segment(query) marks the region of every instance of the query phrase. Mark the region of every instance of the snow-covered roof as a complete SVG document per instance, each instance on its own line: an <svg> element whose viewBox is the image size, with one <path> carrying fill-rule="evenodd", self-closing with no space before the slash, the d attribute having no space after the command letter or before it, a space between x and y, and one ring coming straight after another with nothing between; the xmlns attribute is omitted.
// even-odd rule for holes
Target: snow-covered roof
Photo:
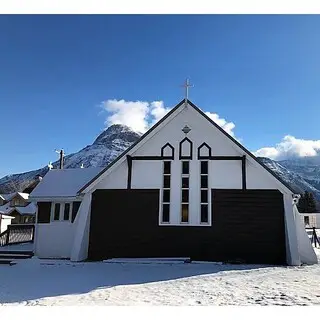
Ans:
<svg viewBox="0 0 320 320"><path fill-rule="evenodd" d="M13 219L16 218L8 215L2 214L0 212L1 218L2 219Z"/></svg>
<svg viewBox="0 0 320 320"><path fill-rule="evenodd" d="M8 203L6 204L5 204L1 206L0 207L0 214L10 214L14 209L14 207L10 207L10 204Z"/></svg>
<svg viewBox="0 0 320 320"><path fill-rule="evenodd" d="M30 204L24 207L15 207L14 209L22 215L34 215L36 212L37 207L36 207L35 203L31 202Z"/></svg>
<svg viewBox="0 0 320 320"><path fill-rule="evenodd" d="M6 194L2 194L2 198L7 201L9 201L18 193L14 192L12 193Z"/></svg>
<svg viewBox="0 0 320 320"><path fill-rule="evenodd" d="M29 196L29 194L27 193L17 192L17 194L21 196L24 200L28 200Z"/></svg>
<svg viewBox="0 0 320 320"><path fill-rule="evenodd" d="M32 215L36 213L36 204L34 203L30 203L26 206L25 207L21 206L15 206L11 207L10 204L11 203L7 203L1 206L0 207L0 214L10 215L14 210L15 210L22 215Z"/></svg>
<svg viewBox="0 0 320 320"><path fill-rule="evenodd" d="M99 173L104 168L91 167L89 168L61 169L53 169L47 172L47 173L32 192L29 197L33 199L38 198L51 198L70 197L74 197L77 195L77 191Z"/></svg>
<svg viewBox="0 0 320 320"><path fill-rule="evenodd" d="M0 195L1 198L6 201L10 201L12 199L17 195L18 195L24 199L24 200L28 200L29 196L29 194L27 193L18 192L14 192L9 194L4 194Z"/></svg>

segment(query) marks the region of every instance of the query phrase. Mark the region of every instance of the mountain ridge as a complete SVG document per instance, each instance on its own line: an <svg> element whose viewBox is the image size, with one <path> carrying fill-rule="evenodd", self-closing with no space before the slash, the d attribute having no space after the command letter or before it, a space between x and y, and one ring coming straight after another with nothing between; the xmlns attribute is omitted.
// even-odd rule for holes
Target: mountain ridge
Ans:
<svg viewBox="0 0 320 320"><path fill-rule="evenodd" d="M80 168L82 164L85 167L105 167L141 137L142 134L134 131L130 128L126 126L118 124L114 124L103 131L96 137L92 144L85 147L77 152L65 156L64 161L64 168ZM274 172L274 173L300 193L307 191L313 192L317 200L320 201L320 157L308 158L299 158L277 161L262 157L258 157L258 160ZM8 193L14 191L21 191L28 185L38 178L36 177L45 175L49 169L46 165L45 167L22 173L8 175L0 179L0 193ZM59 160L53 163L53 168L59 168Z"/></svg>

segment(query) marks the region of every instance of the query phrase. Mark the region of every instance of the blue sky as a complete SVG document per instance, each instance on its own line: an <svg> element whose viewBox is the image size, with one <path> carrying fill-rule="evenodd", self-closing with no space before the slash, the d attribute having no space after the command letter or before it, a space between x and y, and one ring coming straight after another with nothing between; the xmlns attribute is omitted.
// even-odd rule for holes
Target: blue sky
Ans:
<svg viewBox="0 0 320 320"><path fill-rule="evenodd" d="M75 152L92 142L105 126L108 114L101 111L100 102L114 99L130 101L163 101L165 107L172 107L183 98L182 83L187 76L195 86L190 93L190 99L205 111L216 113L227 121L235 124L234 133L249 150L254 151L264 147L276 147L287 134L295 138L293 144L317 150L319 135L318 125L320 116L319 106L320 98L320 16L314 15L135 15L85 15L81 16L61 15L1 15L0 20L0 65L1 154L0 161L0 176L35 169L57 159L54 149L63 147L67 153Z"/></svg>

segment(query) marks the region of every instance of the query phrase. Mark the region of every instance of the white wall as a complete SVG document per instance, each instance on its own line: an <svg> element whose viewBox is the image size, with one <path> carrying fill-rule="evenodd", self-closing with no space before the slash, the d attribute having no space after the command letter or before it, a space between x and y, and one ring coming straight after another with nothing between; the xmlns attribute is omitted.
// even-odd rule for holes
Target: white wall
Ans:
<svg viewBox="0 0 320 320"><path fill-rule="evenodd" d="M74 231L73 224L70 222L59 221L55 222L41 224L37 224L35 242L36 240L35 249L35 255L41 258L70 258L73 241Z"/></svg>
<svg viewBox="0 0 320 320"><path fill-rule="evenodd" d="M1 224L0 233L5 232L3 231L7 230L8 225L10 225L13 219L11 217L9 218L10 217L5 217L1 215L0 214Z"/></svg>
<svg viewBox="0 0 320 320"><path fill-rule="evenodd" d="M296 220L296 228L298 244L298 249L300 257L301 263L308 264L317 264L318 260L311 243L309 238L306 232L304 224L300 218L301 218L296 206L294 204L293 209Z"/></svg>

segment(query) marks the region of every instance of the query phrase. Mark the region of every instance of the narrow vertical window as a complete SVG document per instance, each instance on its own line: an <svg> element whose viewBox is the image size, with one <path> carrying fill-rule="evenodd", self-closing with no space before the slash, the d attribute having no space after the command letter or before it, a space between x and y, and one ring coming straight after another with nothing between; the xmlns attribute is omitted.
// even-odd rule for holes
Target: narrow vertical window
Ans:
<svg viewBox="0 0 320 320"><path fill-rule="evenodd" d="M70 203L65 203L64 210L64 220L69 220L70 216Z"/></svg>
<svg viewBox="0 0 320 320"><path fill-rule="evenodd" d="M169 223L170 221L170 197L171 177L171 162L169 161L164 161L163 166L163 175L162 196L162 217L161 219L163 223Z"/></svg>
<svg viewBox="0 0 320 320"><path fill-rule="evenodd" d="M55 203L54 210L54 220L57 221L60 219L60 203Z"/></svg>
<svg viewBox="0 0 320 320"><path fill-rule="evenodd" d="M189 184L190 174L190 165L189 161L182 161L181 166L182 164L181 173L181 222L184 223L188 223L189 221L189 188L190 182Z"/></svg>
<svg viewBox="0 0 320 320"><path fill-rule="evenodd" d="M209 221L209 200L208 175L208 161L201 161L200 164L200 222L203 223L208 223Z"/></svg>

